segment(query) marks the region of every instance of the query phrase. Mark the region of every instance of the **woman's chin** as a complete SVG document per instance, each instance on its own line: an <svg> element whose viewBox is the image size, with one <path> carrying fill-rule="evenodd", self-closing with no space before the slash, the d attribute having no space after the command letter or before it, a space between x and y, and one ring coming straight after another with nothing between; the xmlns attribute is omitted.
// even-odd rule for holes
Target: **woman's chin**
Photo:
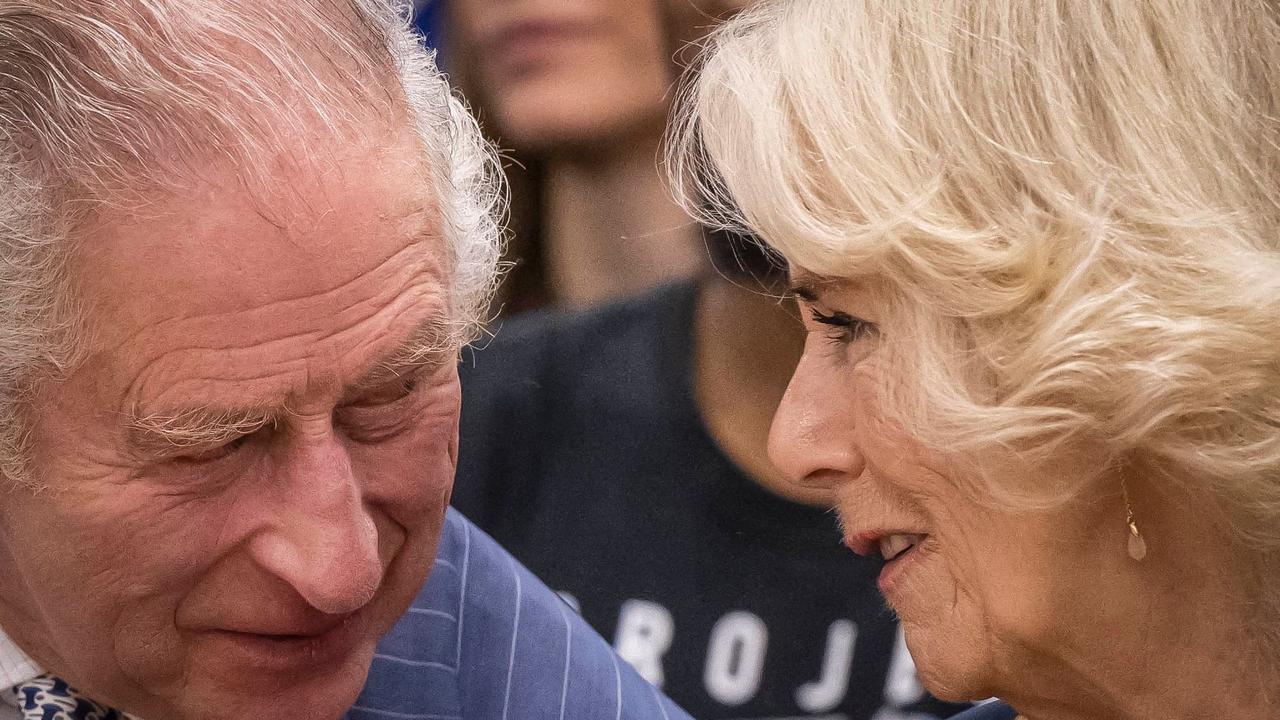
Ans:
<svg viewBox="0 0 1280 720"><path fill-rule="evenodd" d="M941 636L932 631L913 634L912 629L904 622L908 646L916 665L917 674L923 686L934 696L942 700L956 702L983 700L997 694L992 688L989 674L990 662L966 638Z"/></svg>
<svg viewBox="0 0 1280 720"><path fill-rule="evenodd" d="M936 697L950 701L980 700L993 697L991 671L994 665L983 616L964 603L964 597L946 583L936 582L946 579L922 573L913 578L909 586L905 585L890 603L900 619L908 647L923 685Z"/></svg>

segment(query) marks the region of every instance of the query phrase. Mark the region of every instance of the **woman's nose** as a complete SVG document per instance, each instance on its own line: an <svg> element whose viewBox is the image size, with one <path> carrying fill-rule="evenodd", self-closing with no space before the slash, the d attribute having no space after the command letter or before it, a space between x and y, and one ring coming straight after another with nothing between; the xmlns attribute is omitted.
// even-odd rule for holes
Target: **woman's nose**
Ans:
<svg viewBox="0 0 1280 720"><path fill-rule="evenodd" d="M826 370L807 353L800 361L774 417L769 437L768 452L773 462L790 482L807 487L828 487L841 481L858 477L863 470L864 458L855 443L855 422L852 389L844 387L838 374Z"/></svg>

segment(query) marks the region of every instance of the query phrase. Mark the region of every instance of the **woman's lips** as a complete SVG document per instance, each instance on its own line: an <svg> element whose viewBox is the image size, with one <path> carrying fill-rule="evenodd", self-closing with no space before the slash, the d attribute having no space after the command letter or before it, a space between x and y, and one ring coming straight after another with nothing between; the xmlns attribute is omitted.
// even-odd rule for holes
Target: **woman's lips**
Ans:
<svg viewBox="0 0 1280 720"><path fill-rule="evenodd" d="M877 585L883 595L892 602L892 597L896 588L903 582L910 570L922 556L919 542L897 554L893 559L886 562L879 575ZM923 542L923 535L920 542Z"/></svg>
<svg viewBox="0 0 1280 720"><path fill-rule="evenodd" d="M890 561L910 550L923 541L924 535L899 533L884 536L879 539L879 550L882 556L886 561Z"/></svg>
<svg viewBox="0 0 1280 720"><path fill-rule="evenodd" d="M903 530L883 530L846 535L845 544L856 554L867 557L878 557L886 562L878 577L878 585L883 595L889 596L895 587L902 582L902 577L918 557L917 549L929 538L928 534Z"/></svg>
<svg viewBox="0 0 1280 720"><path fill-rule="evenodd" d="M928 537L927 533L904 529L885 529L852 534L846 534L844 540L845 545L856 554L866 557L880 557L890 561L905 550L918 544Z"/></svg>

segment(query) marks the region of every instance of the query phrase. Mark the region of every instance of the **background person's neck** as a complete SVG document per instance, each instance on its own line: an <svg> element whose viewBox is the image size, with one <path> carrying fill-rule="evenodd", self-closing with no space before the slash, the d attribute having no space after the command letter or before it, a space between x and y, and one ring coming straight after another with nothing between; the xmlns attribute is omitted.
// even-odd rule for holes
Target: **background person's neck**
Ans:
<svg viewBox="0 0 1280 720"><path fill-rule="evenodd" d="M661 133L653 132L619 143L613 150L554 157L546 160L543 215L544 261L554 301L566 306L583 306L634 293L667 280L692 276L707 265L699 227L673 202L660 176L657 163Z"/></svg>
<svg viewBox="0 0 1280 720"><path fill-rule="evenodd" d="M781 288L769 294L757 281L729 278L717 274L705 283L698 297L694 334L694 386L696 399L704 424L723 452L751 479L774 494L792 501L829 508L832 503L830 490L797 486L785 479L766 455L767 441L772 419L802 351L804 332L793 303L778 298Z"/></svg>

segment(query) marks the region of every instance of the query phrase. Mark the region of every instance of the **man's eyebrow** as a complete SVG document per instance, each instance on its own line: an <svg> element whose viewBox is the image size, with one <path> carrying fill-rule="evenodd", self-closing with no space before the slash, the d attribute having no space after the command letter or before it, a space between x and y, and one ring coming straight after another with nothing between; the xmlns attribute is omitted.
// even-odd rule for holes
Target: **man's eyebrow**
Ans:
<svg viewBox="0 0 1280 720"><path fill-rule="evenodd" d="M268 427L280 427L283 423L287 408L229 408L207 405L165 411L142 413L136 405L128 411L125 423L126 445L131 452L146 457L169 455L187 449L216 446ZM366 375L354 383L349 392L378 387L428 366L455 362L457 354L456 340L445 315L436 315L423 322L402 343L379 359Z"/></svg>
<svg viewBox="0 0 1280 720"><path fill-rule="evenodd" d="M447 316L436 314L422 323L398 346L377 360L370 371L352 385L352 390L375 388L426 367L456 362L458 349L456 340Z"/></svg>
<svg viewBox="0 0 1280 720"><path fill-rule="evenodd" d="M135 408L128 416L125 427L127 447L133 452L148 456L171 454L186 449L219 445L269 426L279 426L281 410L221 408L202 406L161 413L138 414Z"/></svg>

